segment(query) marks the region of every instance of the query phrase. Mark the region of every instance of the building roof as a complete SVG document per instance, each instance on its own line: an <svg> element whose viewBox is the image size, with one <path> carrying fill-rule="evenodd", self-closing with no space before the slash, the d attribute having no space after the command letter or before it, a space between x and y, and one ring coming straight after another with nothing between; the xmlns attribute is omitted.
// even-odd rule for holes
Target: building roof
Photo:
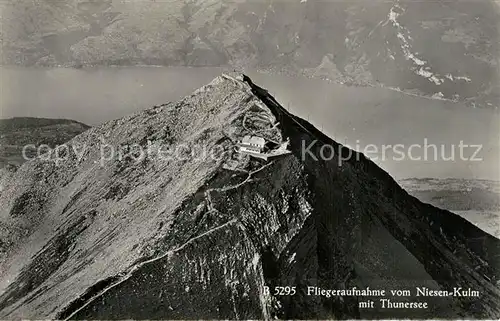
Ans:
<svg viewBox="0 0 500 321"><path fill-rule="evenodd" d="M242 138L242 144L253 145L261 147L264 147L265 145L265 139L261 137L255 136L250 136L248 135Z"/></svg>

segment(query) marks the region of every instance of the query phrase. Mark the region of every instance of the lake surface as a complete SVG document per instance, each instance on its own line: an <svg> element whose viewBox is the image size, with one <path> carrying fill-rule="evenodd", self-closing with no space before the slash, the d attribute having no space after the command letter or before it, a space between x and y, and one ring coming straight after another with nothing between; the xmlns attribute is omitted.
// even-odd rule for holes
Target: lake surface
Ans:
<svg viewBox="0 0 500 321"><path fill-rule="evenodd" d="M268 89L284 106L288 106L292 112L310 121L328 135L340 142L362 151L371 143L379 150L368 155L397 179L412 177L461 178L479 178L499 180L500 144L500 119L498 111L467 108L461 104L416 97L381 88L366 88L348 87L312 79L264 74L253 71L245 71L255 82ZM124 68L72 69L59 68L43 69L8 67L1 67L0 99L1 117L25 116L73 119L94 125L163 103L177 100L210 81L222 72L222 68L191 68L129 67ZM459 147L461 140L462 144L483 146L476 157L477 161L471 159L477 147L466 147L461 158ZM401 160L392 147L397 144L404 144L405 160ZM455 151L455 161L441 160L441 148L448 159ZM413 143L420 146L412 149L412 160L407 152ZM387 159L381 160L383 147ZM425 156L427 149L427 160L416 160ZM436 154L439 160L434 160Z"/></svg>

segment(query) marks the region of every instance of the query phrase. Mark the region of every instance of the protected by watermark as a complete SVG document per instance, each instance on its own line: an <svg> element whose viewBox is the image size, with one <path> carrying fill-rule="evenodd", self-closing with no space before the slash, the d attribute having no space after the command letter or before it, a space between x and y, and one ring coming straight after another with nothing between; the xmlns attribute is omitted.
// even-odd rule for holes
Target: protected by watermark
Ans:
<svg viewBox="0 0 500 321"><path fill-rule="evenodd" d="M140 163L146 160L163 161L171 162L176 161L184 162L205 159L219 161L227 157L234 149L216 143L209 146L205 144L164 144L148 140L146 144L121 144L116 146L101 139L99 146L92 146L68 144L59 145L53 148L45 144L40 145L30 144L24 146L22 150L22 157L27 161L36 158L46 161L52 161L58 166L71 159L76 159L77 162L81 162L87 153L92 150L95 155L97 151L97 162L102 166L114 161L125 161L129 163ZM301 141L300 150L301 161L312 160L330 161L335 160L339 166L344 162L354 160L359 161L362 154L375 161L445 161L454 162L458 161L479 162L483 160L481 153L483 145L468 144L461 140L458 144L431 144L427 138L420 144L416 143L409 145L401 144L387 145L367 144L362 146L358 139L356 145L347 147L340 145L325 144L317 140L311 141Z"/></svg>
<svg viewBox="0 0 500 321"><path fill-rule="evenodd" d="M88 151L92 150L97 153L97 159L93 161L99 164L103 167L108 163L117 161L132 164L137 164L147 161L159 161L168 162L177 161L181 162L194 161L202 159L210 159L216 161L223 159L229 151L222 145L217 145L209 146L198 144L172 144L174 145L158 144L157 142L149 141L144 145L136 143L115 145L107 143L102 139L96 150L94 145L90 147L86 145L63 144L52 148L46 144L37 145L33 144L25 145L22 149L22 158L27 161L38 158L43 161L49 161L55 163L56 167L72 159L76 160L79 163L83 160Z"/></svg>

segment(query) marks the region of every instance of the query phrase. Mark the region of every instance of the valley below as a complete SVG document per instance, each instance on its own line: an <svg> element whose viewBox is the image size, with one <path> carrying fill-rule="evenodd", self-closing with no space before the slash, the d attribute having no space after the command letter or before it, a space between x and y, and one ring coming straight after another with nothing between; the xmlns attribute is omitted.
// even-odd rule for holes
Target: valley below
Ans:
<svg viewBox="0 0 500 321"><path fill-rule="evenodd" d="M203 318L228 319L336 319L405 317L420 318L497 318L500 314L498 281L500 277L498 255L500 240L452 212L421 202L400 187L391 175L366 156L355 152L328 137L319 126L293 114L270 93L244 74L226 73L175 102L163 103L89 128L67 142L72 146L90 146L79 156L70 148L63 163L57 165L54 153L30 161L0 180L0 318L99 319L194 319ZM361 308L357 296L310 296L306 291L310 287L345 290L354 288L391 290L424 287L437 291L461 287L478 291L481 295L430 299L428 309L413 308L416 297L411 295L392 300L399 305L394 310L379 306L369 310ZM139 158L132 149L123 157L100 163L100 148L103 138L112 146L189 144L220 148L215 155L175 159ZM270 142L286 146L288 153L271 161L256 158L235 149L235 143L251 133L258 133ZM294 295L284 296L264 291L281 285L294 285L297 291ZM340 152L331 159L317 158L328 144ZM302 143L313 144L310 157L302 158Z"/></svg>
<svg viewBox="0 0 500 321"><path fill-rule="evenodd" d="M330 137L358 151L368 151L367 145L375 145L377 150L366 154L397 179L416 177L483 179L500 180L500 170L497 163L500 158L500 143L498 136L500 129L500 112L494 110L469 108L465 104L414 96L384 88L348 86L311 78L260 73L254 70L245 70L247 74L267 88L290 111L314 124ZM0 100L2 118L17 117L40 117L73 119L92 126L183 97L221 73L224 68L148 67L93 68L88 69L1 67L0 72L2 93ZM480 161L461 160L458 148L461 142L468 145L481 145ZM422 146L413 150L412 158L397 159L391 148L382 156L382 146L392 146L402 143L407 151L414 143ZM441 160L443 152L448 159L455 148L455 158L451 161ZM470 159L475 149L469 147L464 155ZM431 145L426 153L425 144L434 144L438 148L435 153ZM464 131L464 127L475 130Z"/></svg>
<svg viewBox="0 0 500 321"><path fill-rule="evenodd" d="M488 180L444 179L421 178L423 179L407 179L399 181L402 187L406 189L411 194L422 201L453 212L461 216L480 228L494 236L500 239L500 182Z"/></svg>

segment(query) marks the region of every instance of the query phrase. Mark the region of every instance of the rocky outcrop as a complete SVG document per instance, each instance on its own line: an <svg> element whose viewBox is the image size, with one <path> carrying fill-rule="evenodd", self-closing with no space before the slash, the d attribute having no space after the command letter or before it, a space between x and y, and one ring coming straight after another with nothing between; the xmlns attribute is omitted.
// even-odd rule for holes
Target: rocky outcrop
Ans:
<svg viewBox="0 0 500 321"><path fill-rule="evenodd" d="M69 141L72 148L63 163L39 159L23 164L0 195L3 252L0 279L0 317L5 318L109 319L261 319L368 318L393 316L434 317L476 317L491 318L500 316L498 278L499 241L456 215L423 203L410 196L385 172L363 156L333 141L307 122L289 113L265 90L256 85L246 76L234 74L220 77L178 102L158 106L89 130ZM354 287L389 290L422 287L450 290L459 286L480 291L480 297L428 298L429 309L363 309L357 296L319 296L308 293L308 286L340 290ZM276 145L288 140L291 154L265 161L237 153L234 148L241 136L257 134ZM275 292L276 287L295 287L294 291ZM415 296L397 298L411 302Z"/></svg>

